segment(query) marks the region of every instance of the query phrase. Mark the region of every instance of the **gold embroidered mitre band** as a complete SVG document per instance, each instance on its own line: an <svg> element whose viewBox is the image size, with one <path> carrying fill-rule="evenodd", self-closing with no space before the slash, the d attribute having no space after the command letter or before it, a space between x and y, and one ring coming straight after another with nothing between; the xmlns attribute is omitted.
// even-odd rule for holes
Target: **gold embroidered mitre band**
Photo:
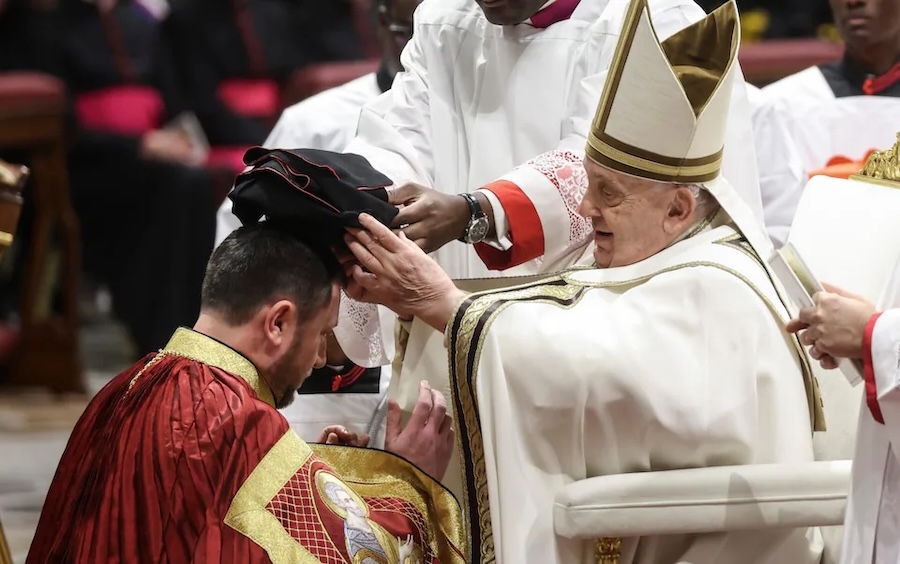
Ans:
<svg viewBox="0 0 900 564"><path fill-rule="evenodd" d="M740 32L737 8L732 0L700 20L660 43L653 26L646 0L632 0L630 5L588 139L586 153L589 158L606 167L635 176L658 181L678 183L700 183L709 181L719 176Z"/></svg>

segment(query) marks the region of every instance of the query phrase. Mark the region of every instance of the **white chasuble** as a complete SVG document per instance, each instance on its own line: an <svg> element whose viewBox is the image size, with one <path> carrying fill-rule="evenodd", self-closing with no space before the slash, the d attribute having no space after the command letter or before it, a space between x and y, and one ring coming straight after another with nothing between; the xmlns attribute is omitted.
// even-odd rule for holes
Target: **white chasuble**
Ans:
<svg viewBox="0 0 900 564"><path fill-rule="evenodd" d="M860 411L851 490L845 524L842 563L847 564L895 564L900 561L900 308L900 267L899 262L879 306L884 312L867 329L865 343L867 349L866 366L866 390ZM876 420L878 414L883 423Z"/></svg>
<svg viewBox="0 0 900 564"><path fill-rule="evenodd" d="M693 236L636 265L609 269L580 268L511 289L472 294L458 309L447 328L446 344L450 352L449 374L439 366L441 335L414 321L402 369L431 368L416 375L451 393L458 449L444 482L463 503L473 542L472 561L534 564L595 562L594 543L556 538L552 521L554 496L564 485L587 477L656 470L739 464L812 461L813 457L809 399L814 383L798 341L782 332L787 313L757 255L730 226L721 226ZM816 530L777 530L761 532L624 539L620 563L773 564L818 562L822 545Z"/></svg>

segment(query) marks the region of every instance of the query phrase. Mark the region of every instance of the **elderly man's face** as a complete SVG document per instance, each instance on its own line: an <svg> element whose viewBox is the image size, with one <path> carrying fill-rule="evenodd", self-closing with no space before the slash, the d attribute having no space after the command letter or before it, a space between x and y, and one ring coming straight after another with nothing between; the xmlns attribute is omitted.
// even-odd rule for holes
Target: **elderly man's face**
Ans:
<svg viewBox="0 0 900 564"><path fill-rule="evenodd" d="M591 220L594 228L594 257L598 266L604 268L630 265L653 256L668 246L695 221L696 200L689 187L670 185L632 177L606 168L585 157L584 163L588 179L588 188L578 210L581 215Z"/></svg>

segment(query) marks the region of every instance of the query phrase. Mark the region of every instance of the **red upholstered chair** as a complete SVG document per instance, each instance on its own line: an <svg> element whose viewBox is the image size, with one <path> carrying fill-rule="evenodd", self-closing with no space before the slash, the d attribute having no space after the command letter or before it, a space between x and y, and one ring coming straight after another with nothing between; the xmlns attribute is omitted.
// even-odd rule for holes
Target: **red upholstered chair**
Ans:
<svg viewBox="0 0 900 564"><path fill-rule="evenodd" d="M809 67L839 60L844 52L842 44L816 39L791 39L789 40L768 40L763 42L741 45L739 53L739 59L746 81L760 87Z"/></svg>
<svg viewBox="0 0 900 564"><path fill-rule="evenodd" d="M19 308L21 327L19 340L10 360L8 381L10 385L46 387L55 392L80 392L84 390L78 342L78 291L80 276L80 239L77 219L71 203L68 184L64 133L65 93L63 84L55 78L40 73L0 73L0 149L14 149L27 153L33 179L34 222L28 249L23 291ZM52 301L56 283L61 285L62 315L53 314Z"/></svg>
<svg viewBox="0 0 900 564"><path fill-rule="evenodd" d="M286 107L320 92L343 84L377 70L380 63L380 58L361 61L334 63L326 63L310 65L294 72L282 89L282 106Z"/></svg>

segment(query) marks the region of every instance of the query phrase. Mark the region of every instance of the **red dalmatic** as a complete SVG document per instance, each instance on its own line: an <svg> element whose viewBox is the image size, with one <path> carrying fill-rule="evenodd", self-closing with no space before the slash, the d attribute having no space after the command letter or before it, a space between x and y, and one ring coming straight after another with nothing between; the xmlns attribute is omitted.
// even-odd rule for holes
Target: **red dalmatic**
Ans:
<svg viewBox="0 0 900 564"><path fill-rule="evenodd" d="M242 562L359 562L369 558L375 562L462 562L465 548L458 505L450 495L421 471L395 456L376 450L306 445L273 406L272 395L250 362L227 346L193 331L179 328L164 351L143 360L111 381L92 401L73 432L50 489L27 562Z"/></svg>

